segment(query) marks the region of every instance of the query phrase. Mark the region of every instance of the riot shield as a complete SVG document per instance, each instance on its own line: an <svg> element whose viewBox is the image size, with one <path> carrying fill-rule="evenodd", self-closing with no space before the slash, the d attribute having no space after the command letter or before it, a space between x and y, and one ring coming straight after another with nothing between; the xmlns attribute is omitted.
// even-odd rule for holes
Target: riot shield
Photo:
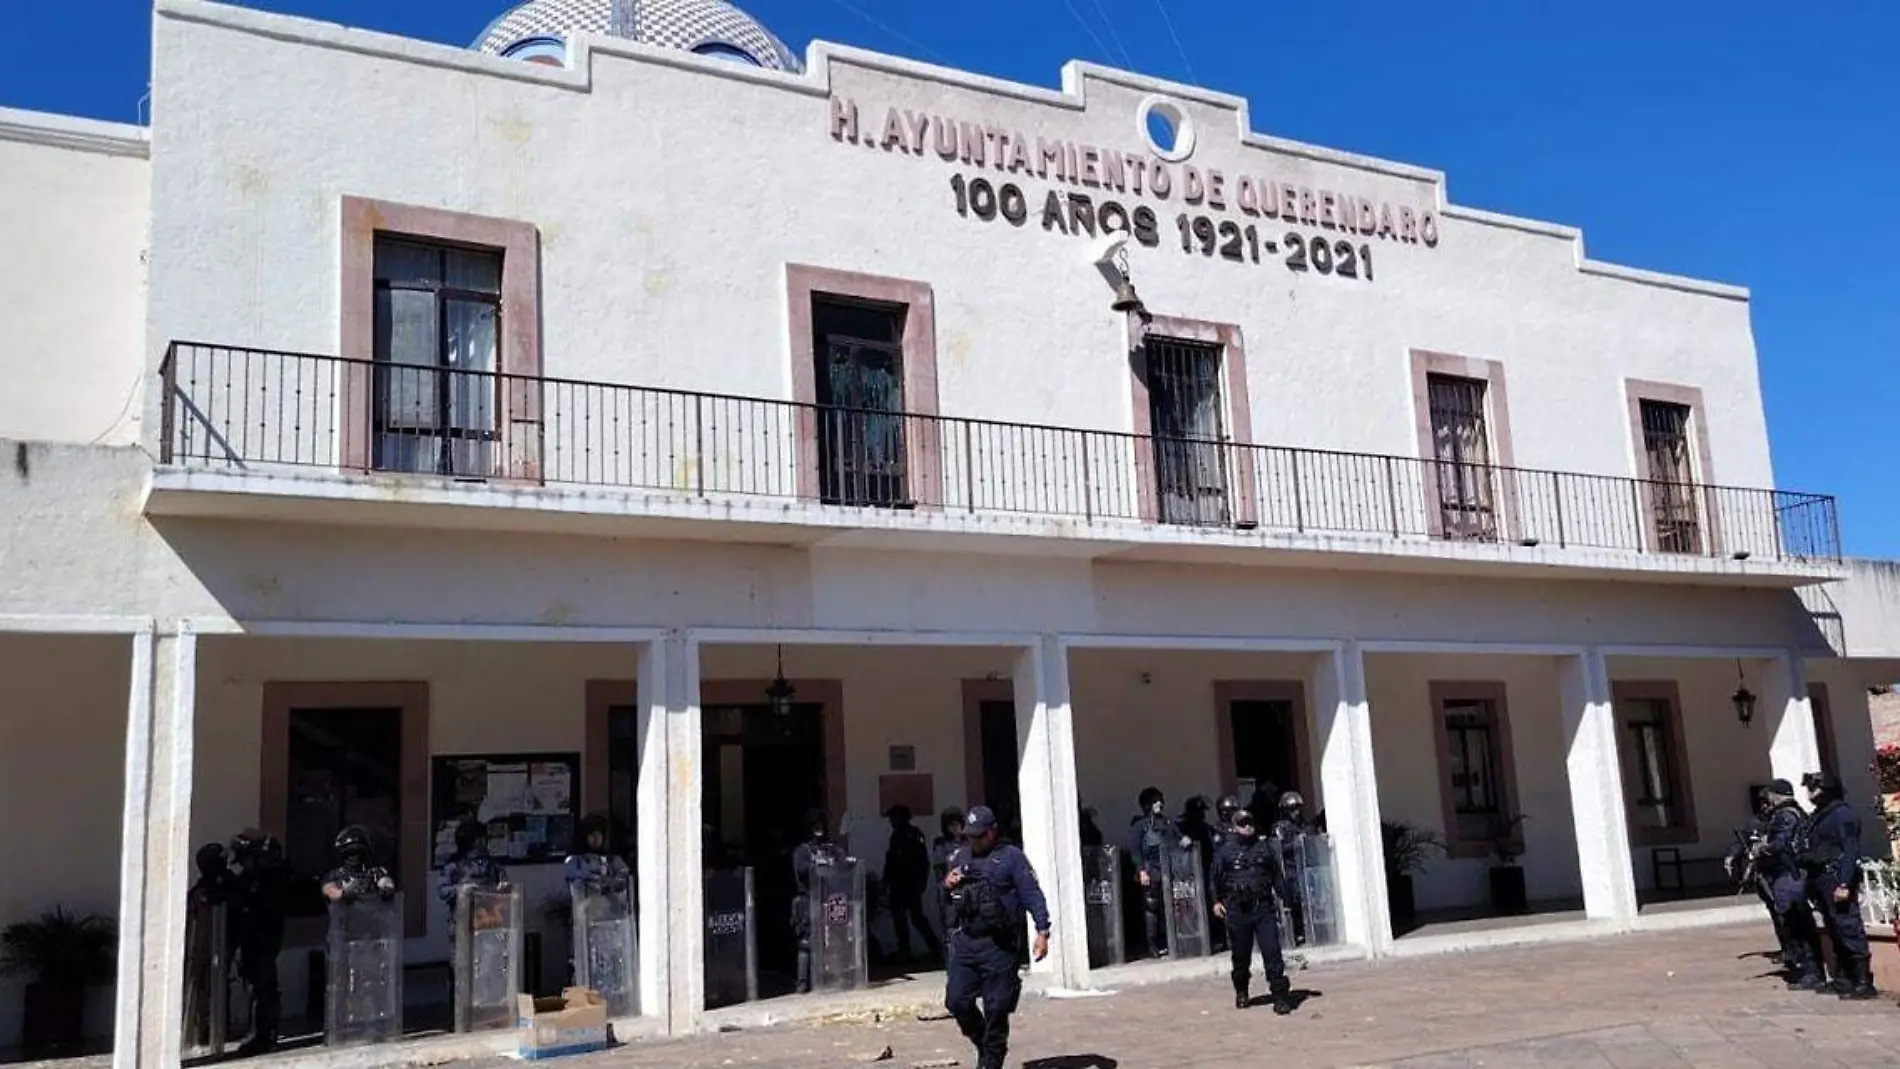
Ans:
<svg viewBox="0 0 1900 1069"><path fill-rule="evenodd" d="M194 896L188 912L186 942L186 979L184 995L184 1046L187 1056L222 1055L226 1047L229 1022L230 965L227 905Z"/></svg>
<svg viewBox="0 0 1900 1069"><path fill-rule="evenodd" d="M843 992L863 989L868 983L865 895L865 874L857 858L814 857L810 880L812 987L813 992Z"/></svg>
<svg viewBox="0 0 1900 1069"><path fill-rule="evenodd" d="M1125 962L1119 852L1115 847L1083 848L1082 857L1089 962L1091 969Z"/></svg>
<svg viewBox="0 0 1900 1069"><path fill-rule="evenodd" d="M398 894L386 899L375 897L351 901L334 901L329 904L326 1016L326 1043L335 1047L396 1041L402 1030L403 923L402 896Z"/></svg>
<svg viewBox="0 0 1900 1069"><path fill-rule="evenodd" d="M637 921L628 890L601 893L582 886L572 888L573 956L576 986L592 989L604 999L610 1017L632 1017L640 1013Z"/></svg>
<svg viewBox="0 0 1900 1069"><path fill-rule="evenodd" d="M1329 835L1307 834L1300 837L1298 880L1303 899L1306 945L1313 947L1336 945L1342 940L1333 848Z"/></svg>
<svg viewBox="0 0 1900 1069"><path fill-rule="evenodd" d="M1164 907L1169 953L1176 958L1206 957L1210 951L1200 846L1190 841L1186 846L1171 844L1163 853L1167 898Z"/></svg>
<svg viewBox="0 0 1900 1069"><path fill-rule="evenodd" d="M705 939L704 948L706 1001L709 1008L754 1001L758 998L756 934L754 919L753 873L751 867L718 870L707 877L704 893Z"/></svg>
<svg viewBox="0 0 1900 1069"><path fill-rule="evenodd" d="M523 959L523 898L518 888L504 891L462 885L457 892L452 935L453 963L454 1025L457 1032L513 1027L517 1021Z"/></svg>

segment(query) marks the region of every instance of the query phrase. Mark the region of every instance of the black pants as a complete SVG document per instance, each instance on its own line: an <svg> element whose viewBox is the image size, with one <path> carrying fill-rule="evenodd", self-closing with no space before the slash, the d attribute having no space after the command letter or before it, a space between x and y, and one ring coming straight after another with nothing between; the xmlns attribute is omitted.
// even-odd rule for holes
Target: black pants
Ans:
<svg viewBox="0 0 1900 1069"><path fill-rule="evenodd" d="M1228 909L1226 918L1232 969L1232 981L1237 994L1246 994L1249 986L1253 954L1256 944L1259 949L1270 991L1276 998L1284 997L1290 990L1281 949L1281 935L1277 912L1270 903L1260 903L1250 910Z"/></svg>
<svg viewBox="0 0 1900 1069"><path fill-rule="evenodd" d="M251 1002L252 1037L248 1044L254 1048L268 1048L276 1043L281 1012L281 994L278 981L277 960L281 944L268 942L248 943L239 950L240 976L250 990Z"/></svg>
<svg viewBox="0 0 1900 1069"><path fill-rule="evenodd" d="M810 900L808 896L801 894L794 897L792 907L791 924L796 946L796 952L794 972L795 992L802 994L812 991L813 978L812 973Z"/></svg>
<svg viewBox="0 0 1900 1069"><path fill-rule="evenodd" d="M1169 950L1164 913L1167 904L1165 881L1161 876L1155 875L1147 887L1140 888L1144 930L1147 945L1151 954L1157 957L1167 956Z"/></svg>
<svg viewBox="0 0 1900 1069"><path fill-rule="evenodd" d="M911 955L911 927L915 926L931 956L936 957L941 955L941 947L925 916L922 904L923 888L912 890L891 890L889 897L892 925L900 956L907 958Z"/></svg>
<svg viewBox="0 0 1900 1069"><path fill-rule="evenodd" d="M1858 891L1853 889L1845 902L1835 902L1834 890L1841 885L1828 878L1815 881L1815 902L1821 913L1827 935L1833 947L1837 961L1845 968L1847 959L1869 959L1871 952L1860 908Z"/></svg>
<svg viewBox="0 0 1900 1069"><path fill-rule="evenodd" d="M1762 883L1766 890L1766 899L1783 952L1785 964L1805 974L1818 969L1821 963L1819 937L1814 925L1812 908L1807 900L1805 882L1798 873L1790 871L1763 878Z"/></svg>
<svg viewBox="0 0 1900 1069"><path fill-rule="evenodd" d="M1022 983L1017 964L1017 949L1013 942L1005 945L992 938L970 936L958 931L951 937L945 1005L966 1037L978 1051L977 1069L1002 1069L1006 1057L1011 1018L1020 998Z"/></svg>

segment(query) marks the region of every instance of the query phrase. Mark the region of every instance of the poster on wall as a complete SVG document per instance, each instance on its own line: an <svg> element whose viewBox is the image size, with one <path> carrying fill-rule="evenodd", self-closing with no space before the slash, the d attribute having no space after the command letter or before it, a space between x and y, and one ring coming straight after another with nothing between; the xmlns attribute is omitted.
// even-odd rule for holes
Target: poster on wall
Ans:
<svg viewBox="0 0 1900 1069"><path fill-rule="evenodd" d="M462 821L474 818L486 827L489 853L505 864L559 863L570 851L577 821L575 810L580 759L579 753L440 755L433 760L432 789L433 838L432 867L440 867L455 851L455 830Z"/></svg>

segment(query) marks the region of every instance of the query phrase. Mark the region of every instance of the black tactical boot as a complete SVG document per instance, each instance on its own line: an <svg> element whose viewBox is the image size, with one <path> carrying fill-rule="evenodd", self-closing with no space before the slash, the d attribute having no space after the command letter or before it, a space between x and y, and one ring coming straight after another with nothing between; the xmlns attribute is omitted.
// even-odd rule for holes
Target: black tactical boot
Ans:
<svg viewBox="0 0 1900 1069"><path fill-rule="evenodd" d="M1273 997L1272 1002L1273 1012L1279 1016L1285 1016L1290 1014L1295 1010L1289 995L1276 993Z"/></svg>
<svg viewBox="0 0 1900 1069"><path fill-rule="evenodd" d="M1235 993L1235 1009L1247 1009L1250 1003L1249 988L1249 982L1245 980L1236 980L1233 985Z"/></svg>
<svg viewBox="0 0 1900 1069"><path fill-rule="evenodd" d="M1878 993L1873 984L1872 978L1871 961L1870 957L1856 957L1850 959L1847 971L1848 989L1842 992L1840 998L1848 1000L1870 1000L1878 997Z"/></svg>

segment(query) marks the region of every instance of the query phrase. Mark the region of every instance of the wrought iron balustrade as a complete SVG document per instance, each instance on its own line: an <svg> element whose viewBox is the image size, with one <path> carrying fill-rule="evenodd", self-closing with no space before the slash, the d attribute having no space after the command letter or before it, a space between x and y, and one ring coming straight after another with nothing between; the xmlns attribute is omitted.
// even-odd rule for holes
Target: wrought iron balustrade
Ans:
<svg viewBox="0 0 1900 1069"><path fill-rule="evenodd" d="M326 356L181 342L163 360L162 463L189 468L316 468L498 482L565 484L673 492L693 497L749 497L803 500L845 507L1027 515L1106 522L1615 550L1649 554L1816 561L1841 559L1835 500L1830 496L1276 446L1254 445L828 406L658 388L360 361Z"/></svg>

